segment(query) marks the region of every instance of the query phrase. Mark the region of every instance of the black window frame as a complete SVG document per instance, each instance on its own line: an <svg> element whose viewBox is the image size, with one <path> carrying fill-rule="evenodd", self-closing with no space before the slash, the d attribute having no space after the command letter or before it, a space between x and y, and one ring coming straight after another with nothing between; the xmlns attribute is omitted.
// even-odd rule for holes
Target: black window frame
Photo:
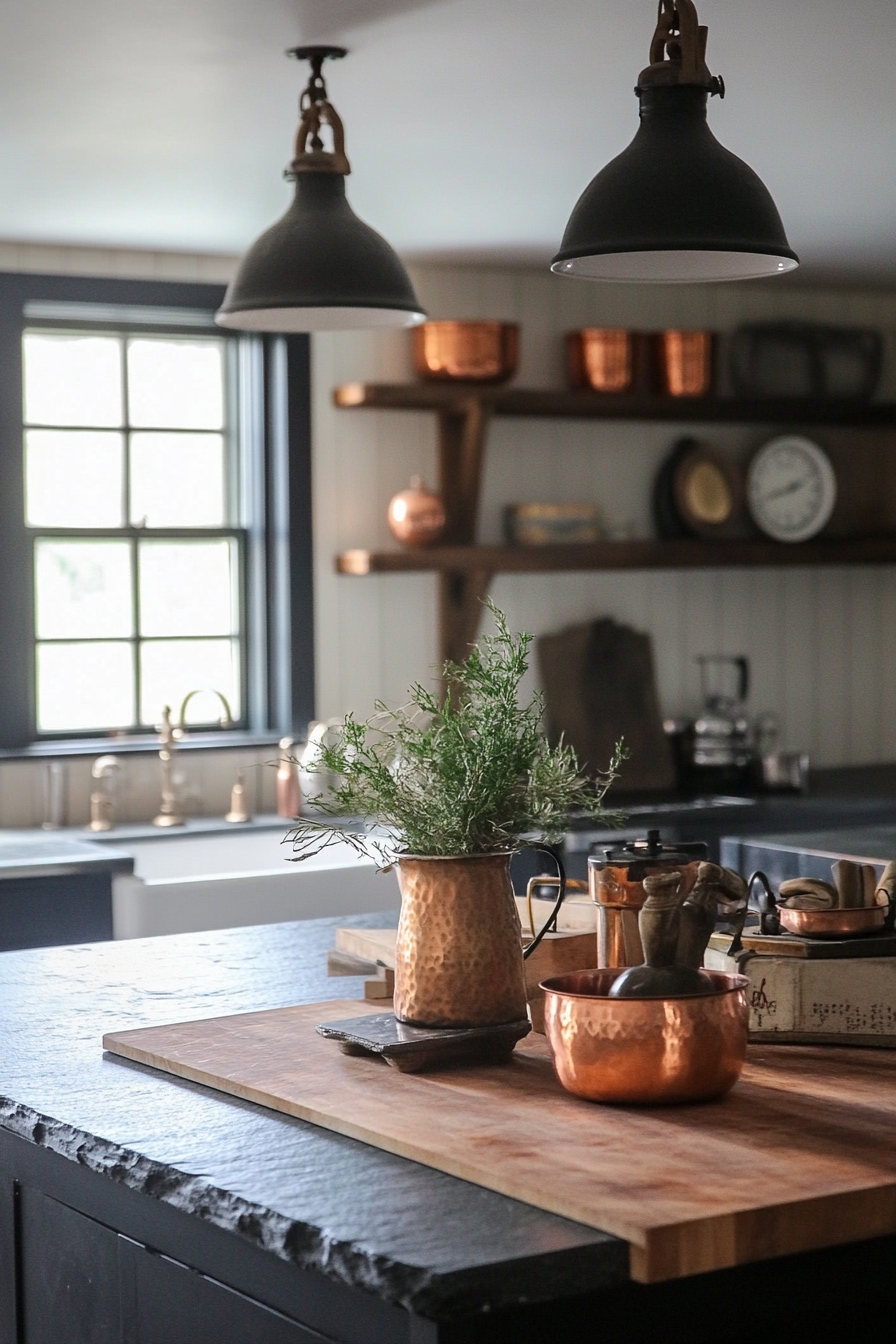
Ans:
<svg viewBox="0 0 896 1344"><path fill-rule="evenodd" d="M249 640L244 731L191 730L190 744L217 745L301 734L314 715L314 686L310 375L310 341L306 335L254 337L261 364L260 392L263 450L258 501L265 525L247 544L246 609L257 624L257 635ZM197 282L138 280L0 272L0 754L10 756L96 750L114 738L116 749L147 746L148 734L71 734L64 737L37 736L35 708L33 538L36 530L26 527L24 506L22 335L31 324L25 317L26 304L41 302L102 305L216 312L224 296L224 286Z"/></svg>

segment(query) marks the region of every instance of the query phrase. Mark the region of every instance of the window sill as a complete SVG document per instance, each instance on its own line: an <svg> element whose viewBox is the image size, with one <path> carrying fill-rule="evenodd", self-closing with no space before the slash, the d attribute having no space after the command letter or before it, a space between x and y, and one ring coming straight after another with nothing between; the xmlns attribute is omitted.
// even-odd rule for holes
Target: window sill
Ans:
<svg viewBox="0 0 896 1344"><path fill-rule="evenodd" d="M27 760L107 754L124 755L157 753L160 747L159 738L155 733L119 737L108 735L90 738L43 740L19 748L0 748L0 760ZM177 752L197 750L239 750L257 747L276 747L282 735L273 731L259 733L245 730L193 731L188 730L185 736L177 742Z"/></svg>

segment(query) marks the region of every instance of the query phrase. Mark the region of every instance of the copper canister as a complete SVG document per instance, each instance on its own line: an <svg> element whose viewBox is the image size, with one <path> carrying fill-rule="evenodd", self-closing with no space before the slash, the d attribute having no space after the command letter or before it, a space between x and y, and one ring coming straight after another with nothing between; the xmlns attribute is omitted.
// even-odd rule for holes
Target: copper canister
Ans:
<svg viewBox="0 0 896 1344"><path fill-rule="evenodd" d="M707 331L666 330L658 334L658 369L662 390L669 395L679 397L706 397L712 391L714 371L714 333Z"/></svg>
<svg viewBox="0 0 896 1344"><path fill-rule="evenodd" d="M613 968L640 965L645 961L638 925L638 915L647 898L642 881L650 874L679 870L683 874L685 894L696 883L698 863L708 860L707 846L702 842L688 842L669 847L661 843L658 830L650 830L645 838L604 850L602 855L591 855L588 861L590 894L597 907L597 968Z"/></svg>
<svg viewBox="0 0 896 1344"><path fill-rule="evenodd" d="M614 328L586 328L567 334L567 357L569 382L572 390L589 390L605 393L621 393L632 390L634 375L634 340L632 331Z"/></svg>

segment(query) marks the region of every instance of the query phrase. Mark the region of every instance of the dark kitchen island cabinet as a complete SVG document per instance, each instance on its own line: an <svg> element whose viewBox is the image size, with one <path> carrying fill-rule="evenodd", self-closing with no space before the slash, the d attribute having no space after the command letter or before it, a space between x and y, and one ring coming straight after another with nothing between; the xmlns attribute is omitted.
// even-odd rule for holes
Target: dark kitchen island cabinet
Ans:
<svg viewBox="0 0 896 1344"><path fill-rule="evenodd" d="M161 938L5 953L0 964L0 1344L311 1344L464 1344L590 1340L776 1340L814 1334L875 1337L875 1321L888 1318L896 1257L894 1237L646 1287L629 1281L627 1245L610 1236L289 1117L102 1053L103 1032L361 994L361 981L325 978L325 955L343 918ZM538 1161L557 1160L547 1133ZM391 919L381 914L351 921L379 927Z"/></svg>

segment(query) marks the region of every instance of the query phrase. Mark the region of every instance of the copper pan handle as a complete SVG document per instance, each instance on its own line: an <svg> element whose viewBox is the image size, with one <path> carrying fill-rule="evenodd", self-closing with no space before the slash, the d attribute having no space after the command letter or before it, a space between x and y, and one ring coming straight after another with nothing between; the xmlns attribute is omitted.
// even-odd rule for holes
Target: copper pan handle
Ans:
<svg viewBox="0 0 896 1344"><path fill-rule="evenodd" d="M747 885L747 896L748 902L753 889L754 884L758 882L761 888L759 907L760 911L760 929L763 934L776 935L781 931L775 898L768 878L762 871L757 870L749 877Z"/></svg>

